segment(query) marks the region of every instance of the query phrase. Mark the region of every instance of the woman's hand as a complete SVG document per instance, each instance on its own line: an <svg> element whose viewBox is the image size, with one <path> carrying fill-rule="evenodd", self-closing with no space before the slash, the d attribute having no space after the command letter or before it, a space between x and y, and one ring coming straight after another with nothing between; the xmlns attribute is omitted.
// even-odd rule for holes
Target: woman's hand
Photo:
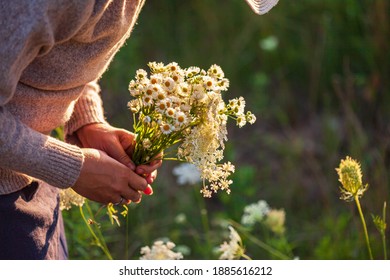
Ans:
<svg viewBox="0 0 390 280"><path fill-rule="evenodd" d="M131 159L135 143L135 135L127 130L115 128L107 124L89 124L76 131L76 134L82 148L90 148L99 150L105 152L109 156L139 175L141 175L146 181L149 184L143 192L149 195L153 193L153 191L150 185L153 183L157 175L157 169L162 165L162 159L154 160L151 164L136 166Z"/></svg>
<svg viewBox="0 0 390 280"><path fill-rule="evenodd" d="M91 149L82 149L84 156L84 161L80 175L73 188L79 194L91 200L105 204L112 203L120 203L118 202L128 203L131 201L136 202L140 202L141 198L141 192L149 193L151 189L146 179L136 173L121 163L108 156L106 153L95 149Z"/></svg>

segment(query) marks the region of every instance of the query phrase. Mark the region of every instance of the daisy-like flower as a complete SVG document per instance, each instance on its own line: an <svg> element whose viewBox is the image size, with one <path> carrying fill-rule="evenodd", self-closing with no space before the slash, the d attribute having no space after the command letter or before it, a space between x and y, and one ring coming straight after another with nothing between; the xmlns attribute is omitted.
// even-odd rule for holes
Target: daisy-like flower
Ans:
<svg viewBox="0 0 390 280"><path fill-rule="evenodd" d="M229 88L230 83L228 79L224 78L225 79L221 79L217 84L218 85L220 90L225 91Z"/></svg>
<svg viewBox="0 0 390 280"><path fill-rule="evenodd" d="M238 115L236 121L237 119L237 124L240 128L244 126L245 125L247 121L246 120L246 116L244 115Z"/></svg>
<svg viewBox="0 0 390 280"><path fill-rule="evenodd" d="M177 111L175 117L175 124L179 127L180 127L186 124L187 122L187 118L185 113L181 111Z"/></svg>
<svg viewBox="0 0 390 280"><path fill-rule="evenodd" d="M203 80L204 86L206 90L211 91L215 89L215 81L212 77L206 76Z"/></svg>
<svg viewBox="0 0 390 280"><path fill-rule="evenodd" d="M191 91L191 89L190 85L186 82L183 82L179 84L179 89L180 91L178 92L179 96L184 97L188 97Z"/></svg>
<svg viewBox="0 0 390 280"><path fill-rule="evenodd" d="M142 100L143 100L143 106L147 106L145 107L153 105L154 101L153 103L153 98L151 96L145 95Z"/></svg>
<svg viewBox="0 0 390 280"><path fill-rule="evenodd" d="M174 80L170 77L166 77L166 79L165 77L162 84L165 90L169 92L173 91L173 88L174 90L176 84Z"/></svg>
<svg viewBox="0 0 390 280"><path fill-rule="evenodd" d="M84 202L85 202L85 198L77 193L71 188L66 188L68 189L62 189L60 192L60 209L63 210L69 210L72 206L73 205L80 207L83 206Z"/></svg>
<svg viewBox="0 0 390 280"><path fill-rule="evenodd" d="M209 76L220 79L224 78L224 73L221 67L215 64L214 64L208 69L207 73Z"/></svg>
<svg viewBox="0 0 390 280"><path fill-rule="evenodd" d="M166 116L171 117L169 118L174 118L176 114L176 110L174 108L168 107L170 108L167 108L165 112Z"/></svg>
<svg viewBox="0 0 390 280"><path fill-rule="evenodd" d="M163 122L160 126L160 128L163 134L168 134L172 133L175 129L174 126L171 125L171 124Z"/></svg>
<svg viewBox="0 0 390 280"><path fill-rule="evenodd" d="M140 81L141 81L147 78L147 72L143 69L138 69L136 72L136 79Z"/></svg>
<svg viewBox="0 0 390 280"><path fill-rule="evenodd" d="M362 180L362 174L360 164L356 161L351 158L352 157L347 156L345 160L341 160L339 167L340 168L336 168L339 177L339 181L341 184L340 190L341 192L341 199L348 201L351 201L362 196L367 189L369 185L363 185Z"/></svg>
<svg viewBox="0 0 390 280"><path fill-rule="evenodd" d="M135 113L139 112L139 111L141 107L141 105L139 99L136 99L129 101L127 105L131 112Z"/></svg>
<svg viewBox="0 0 390 280"><path fill-rule="evenodd" d="M150 83L153 85L160 84L162 82L163 78L164 77L160 74L153 74L155 75L151 75L150 79Z"/></svg>
<svg viewBox="0 0 390 280"><path fill-rule="evenodd" d="M157 102L156 106L156 110L161 113L164 113L167 108L168 108L167 101L166 99L162 100L159 100L161 101Z"/></svg>
<svg viewBox="0 0 390 280"><path fill-rule="evenodd" d="M224 241L224 243L220 245L218 252L222 253L221 254L219 258L219 259L224 260L228 260L239 259L244 256L245 256L245 250L243 246L241 238L235 229L231 226L229 226L230 233L229 238L230 238L229 242Z"/></svg>
<svg viewBox="0 0 390 280"><path fill-rule="evenodd" d="M142 247L140 251L141 255L140 260L178 260L183 259L183 255L179 252L175 252L172 250L176 245L172 242L169 241L165 243L163 241L159 240L155 241L151 248L148 246Z"/></svg>
<svg viewBox="0 0 390 280"><path fill-rule="evenodd" d="M249 111L247 111L246 116L246 121L251 124L253 124L256 120L256 116Z"/></svg>

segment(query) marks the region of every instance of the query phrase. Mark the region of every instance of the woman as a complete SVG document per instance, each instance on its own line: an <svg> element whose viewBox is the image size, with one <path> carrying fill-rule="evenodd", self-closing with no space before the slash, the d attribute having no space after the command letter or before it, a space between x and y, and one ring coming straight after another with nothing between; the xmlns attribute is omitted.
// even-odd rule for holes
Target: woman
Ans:
<svg viewBox="0 0 390 280"><path fill-rule="evenodd" d="M133 133L110 126L105 120L97 82L107 68L113 57L129 36L145 0L9 0L0 2L0 121L0 259L67 259L66 244L58 201L58 190L71 187L86 198L105 204L112 203L118 204L141 201L141 193L152 194L151 185L156 176L156 171L162 160L156 160L149 165L134 166L130 158L134 140ZM52 138L49 132L61 125L65 126L66 142ZM263 13L272 6L259 5L262 1L246 0L256 12ZM274 5L277 1L266 1Z"/></svg>

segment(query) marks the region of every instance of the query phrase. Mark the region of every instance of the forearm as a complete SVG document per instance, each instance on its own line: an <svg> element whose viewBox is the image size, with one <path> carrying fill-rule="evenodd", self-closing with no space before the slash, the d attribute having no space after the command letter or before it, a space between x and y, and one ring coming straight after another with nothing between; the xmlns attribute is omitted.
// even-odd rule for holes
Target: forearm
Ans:
<svg viewBox="0 0 390 280"><path fill-rule="evenodd" d="M66 123L65 128L65 133L66 137L73 135L77 130L84 126L88 124L97 123L106 123L104 116L104 112L101 99L99 94L100 90L99 85L95 82L89 82L85 87L82 94L78 100L76 104L72 115L70 120Z"/></svg>
<svg viewBox="0 0 390 280"><path fill-rule="evenodd" d="M72 186L76 181L80 173L83 162L83 155L81 149L76 146L71 145L42 134L31 129L25 125L7 111L4 107L0 107L0 167L24 174L34 178L40 179L56 187L63 188Z"/></svg>

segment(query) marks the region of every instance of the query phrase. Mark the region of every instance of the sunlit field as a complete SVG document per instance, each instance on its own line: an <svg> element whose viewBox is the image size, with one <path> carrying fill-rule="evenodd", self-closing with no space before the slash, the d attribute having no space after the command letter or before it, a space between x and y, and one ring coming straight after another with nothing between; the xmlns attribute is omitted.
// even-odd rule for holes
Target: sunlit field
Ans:
<svg viewBox="0 0 390 280"><path fill-rule="evenodd" d="M144 195L141 203L128 205L128 216L122 216L123 207L111 208L111 221L106 207L90 202L81 209L91 224L87 226L76 206L64 211L70 259L107 259L109 253L113 259L138 259L150 252L154 243L171 244L165 249L174 251L173 258L204 260L221 258L224 248L238 236L240 248L232 258L249 259L370 259L370 253L374 259L386 259L390 242L385 242L389 232L384 223L378 229L378 219L386 221L384 203L389 200L390 132L390 1L384 0L311 0L293 1L281 0L271 12L262 16L255 15L243 0L199 0L193 1L171 0L147 0L133 33L100 81L107 120L115 126L133 130L133 117L127 105L131 98L128 87L138 68L147 69L147 64L152 61L165 63L176 62L183 67L196 66L207 69L214 64L220 65L230 82L230 88L223 95L226 100L241 96L246 99L246 108L256 116L255 124L239 128L233 122L229 123L224 159L236 165L230 195L221 190L208 199L201 196L202 182L179 177L194 175L176 169L182 164L176 161L164 161L153 187L154 193L150 196ZM361 165L362 187L368 184L368 188L358 197L366 224L366 233L356 200L345 201L336 169L348 155ZM370 242L370 252L367 247L367 234ZM90 229L97 235L97 239L92 235Z"/></svg>

